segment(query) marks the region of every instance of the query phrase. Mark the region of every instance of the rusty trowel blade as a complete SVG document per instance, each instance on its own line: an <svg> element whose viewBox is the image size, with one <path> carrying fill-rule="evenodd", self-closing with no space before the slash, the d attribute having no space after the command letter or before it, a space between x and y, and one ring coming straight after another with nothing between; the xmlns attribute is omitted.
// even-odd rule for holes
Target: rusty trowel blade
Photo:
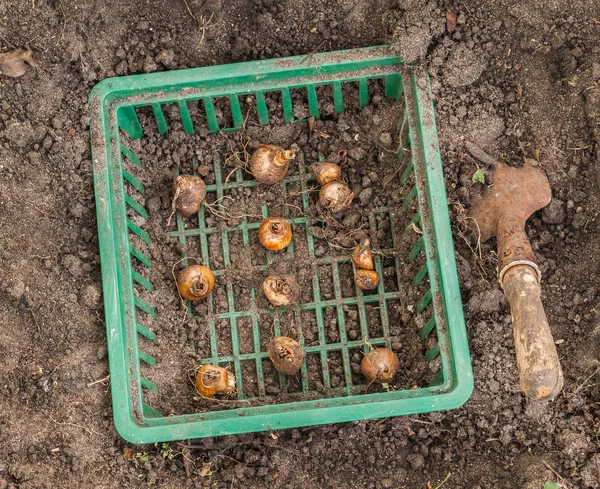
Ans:
<svg viewBox="0 0 600 489"><path fill-rule="evenodd" d="M477 222L481 243L497 235L499 218L509 216L522 222L523 226L528 218L536 211L548 205L551 199L551 192L549 183L545 175L532 165L536 160L527 159L523 167L510 167L502 163L498 163L491 174L492 183L483 195L476 197L469 212L469 216Z"/></svg>

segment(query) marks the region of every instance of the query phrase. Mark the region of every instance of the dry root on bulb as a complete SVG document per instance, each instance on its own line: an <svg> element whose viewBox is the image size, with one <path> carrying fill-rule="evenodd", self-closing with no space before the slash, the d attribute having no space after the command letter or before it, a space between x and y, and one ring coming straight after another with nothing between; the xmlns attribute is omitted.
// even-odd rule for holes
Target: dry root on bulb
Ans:
<svg viewBox="0 0 600 489"><path fill-rule="evenodd" d="M382 383L391 383L399 368L399 361L397 355L392 351L386 348L378 348L376 349L372 349L363 359L361 363L361 370L363 374L370 382L375 381Z"/></svg>
<svg viewBox="0 0 600 489"><path fill-rule="evenodd" d="M172 188L173 196L173 210L181 213L184 218L188 218L197 213L206 196L206 186L203 180L197 176L189 175L180 175L174 180Z"/></svg>
<svg viewBox="0 0 600 489"><path fill-rule="evenodd" d="M207 398L212 398L219 394L222 395L228 395L234 392L236 383L234 375L226 369L218 366L214 366L210 364L205 364L199 368L196 378L196 387L200 395Z"/></svg>
<svg viewBox="0 0 600 489"><path fill-rule="evenodd" d="M352 257L353 262L357 268L362 269L373 270L374 266L370 243L369 239L365 237L360 243L354 250Z"/></svg>
<svg viewBox="0 0 600 489"><path fill-rule="evenodd" d="M272 217L264 220L261 224L258 231L259 240L264 247L272 251L280 250L286 247L290 244L292 237L292 230L290 222L286 219L281 217Z"/></svg>
<svg viewBox="0 0 600 489"><path fill-rule="evenodd" d="M274 184L281 181L285 176L289 167L289 161L295 157L295 152L292 150L285 150L279 146L271 145L262 145L253 154L250 160L250 170L255 179L261 183L268 184Z"/></svg>
<svg viewBox="0 0 600 489"><path fill-rule="evenodd" d="M182 298L189 300L199 300L207 297L213 289L214 285L214 275L210 269L201 265L190 265L180 272L177 281L177 287Z"/></svg>
<svg viewBox="0 0 600 489"><path fill-rule="evenodd" d="M333 213L342 211L348 208L352 202L354 195L348 186L348 185L338 180L331 182L322 187L319 197L319 204Z"/></svg>
<svg viewBox="0 0 600 489"><path fill-rule="evenodd" d="M294 375L299 371L302 365L305 355L304 351L299 343L291 338L282 336L273 338L267 345L267 352L276 369L283 374L288 375Z"/></svg>
<svg viewBox="0 0 600 489"><path fill-rule="evenodd" d="M270 276L263 281L263 289L266 297L275 307L289 306L295 303L299 300L301 293L301 288L292 276Z"/></svg>
<svg viewBox="0 0 600 489"><path fill-rule="evenodd" d="M333 163L326 162L315 165L313 170L315 174L318 184L325 185L336 180L340 180L341 176L341 168L337 165Z"/></svg>
<svg viewBox="0 0 600 489"><path fill-rule="evenodd" d="M366 290L371 290L376 288L379 282L379 276L376 271L372 270L364 269L356 269L354 273L354 278L355 282L361 289Z"/></svg>

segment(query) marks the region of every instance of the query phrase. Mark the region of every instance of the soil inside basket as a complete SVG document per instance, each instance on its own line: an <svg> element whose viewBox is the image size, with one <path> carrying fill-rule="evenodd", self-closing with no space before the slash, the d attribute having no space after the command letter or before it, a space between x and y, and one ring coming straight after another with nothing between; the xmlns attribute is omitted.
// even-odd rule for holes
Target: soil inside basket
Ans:
<svg viewBox="0 0 600 489"><path fill-rule="evenodd" d="M141 349L158 359L155 367L142 363L142 374L157 384L160 393L145 391L146 403L167 415L378 392L423 387L440 369L439 359L427 364L423 356L435 340L423 343L417 334L425 319L416 313L417 304L427 290L427 279L420 288L408 287L425 258L408 263L408 254L420 236L419 225L409 225L415 210L403 211L402 204L412 185L401 186L400 177L410 160L409 151L398 161L403 103L383 96L383 84L369 81L370 105L358 111L358 84L344 84L345 113L335 114L331 88L317 88L321 116L310 135L308 122L284 124L280 94L266 93L270 125L259 125L254 97L239 97L245 121L243 130L209 135L202 105L188 104L197 134L188 136L183 130L177 105L163 107L169 131L160 137L152 110L137 109L145 137L132 141L122 132L122 142L141 159L141 169L124 158L124 165L145 185L145 195L135 197L150 213L147 221L130 211L129 218L150 234L150 246L131 233L132 244L152 258L151 270L134 260L134 269L153 283L153 292L135 284L136 294L155 308L158 318L153 321L138 310L138 321L158 333L155 343L140 337ZM254 327L262 353L271 337L279 334L302 340L307 348L324 343L359 342L366 331L368 338L382 338L389 327L390 345L400 359L400 370L392 384L369 384L359 371L365 345L348 349L349 375L345 373L343 350L307 354L306 369L294 376L280 377L267 357L259 361L265 383L262 393L255 359L240 361L243 388L225 402L200 399L194 387L195 367L211 358L211 321L214 326L213 346L219 356L235 356L233 335L237 335L240 355L256 353ZM316 311L301 307L315 300L314 279L317 270L321 301L336 299L332 266L325 259L343 257L348 260L338 262L342 299L357 296L350 256L363 232L371 239L376 260L380 260L384 290L397 292L397 298L387 301L388 325L383 324L379 301L365 303L362 327L360 306L343 304L321 308L325 334L319 339ZM254 179L242 166L260 144L274 144L299 151L285 178L299 180L286 185L244 187L243 183ZM342 164L342 177L356 194L350 209L335 215L324 215L316 208L320 188L309 169L322 156L329 162ZM200 219L171 216L171 185L176 174L201 173L209 189ZM307 217L307 223L293 224L293 246L279 252L267 252L259 243L256 229L224 232L243 223L261 223L266 207L269 216ZM174 278L187 264L202 263L217 272L212 299L183 304L178 295ZM262 292L262 280L272 274L293 275L303 290L299 304L276 313ZM296 119L309 118L306 91L290 90ZM221 128L234 126L227 99L215 99L215 110ZM182 237L174 232L205 228L210 231L205 240L199 235ZM238 319L232 333L231 318L217 317L233 310L249 312ZM209 191L216 181L237 184L221 193ZM308 235L314 240L314 256L310 251ZM234 362L220 363L234 371ZM346 325L341 331L340 315ZM346 149L347 158L337 152ZM365 299L377 292L365 292Z"/></svg>

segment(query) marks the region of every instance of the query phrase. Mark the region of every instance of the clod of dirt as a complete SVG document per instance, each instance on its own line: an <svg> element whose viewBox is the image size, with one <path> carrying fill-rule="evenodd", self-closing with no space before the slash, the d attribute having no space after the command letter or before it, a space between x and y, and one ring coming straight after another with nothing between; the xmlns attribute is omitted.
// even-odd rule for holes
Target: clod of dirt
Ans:
<svg viewBox="0 0 600 489"><path fill-rule="evenodd" d="M444 66L443 74L447 84L453 87L467 86L473 84L481 75L485 67L481 57L472 50L468 48L462 43L453 48Z"/></svg>
<svg viewBox="0 0 600 489"><path fill-rule="evenodd" d="M542 221L548 224L560 224L565 220L566 216L566 212L563 201L559 199L552 199L549 205L543 209L541 217Z"/></svg>
<svg viewBox="0 0 600 489"><path fill-rule="evenodd" d="M410 63L422 58L426 55L428 47L432 40L431 30L428 27L414 26L404 27L397 30L394 34L394 38L392 48L401 59Z"/></svg>
<svg viewBox="0 0 600 489"><path fill-rule="evenodd" d="M18 77L23 75L28 69L28 65L34 67L38 66L37 62L33 59L32 50L17 49L6 53L0 53L0 74L1 74L11 77Z"/></svg>

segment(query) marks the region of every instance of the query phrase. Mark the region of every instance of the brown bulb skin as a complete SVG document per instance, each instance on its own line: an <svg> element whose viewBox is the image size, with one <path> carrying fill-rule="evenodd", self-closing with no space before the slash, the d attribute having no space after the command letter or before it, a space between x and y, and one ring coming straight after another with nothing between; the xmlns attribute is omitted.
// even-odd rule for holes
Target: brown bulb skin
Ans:
<svg viewBox="0 0 600 489"><path fill-rule="evenodd" d="M302 365L305 355L304 351L299 343L291 338L282 336L273 338L267 346L267 352L276 369L281 373L287 375L294 375L299 371Z"/></svg>
<svg viewBox="0 0 600 489"><path fill-rule="evenodd" d="M290 222L286 219L281 217L272 217L264 220L261 224L258 231L259 240L264 247L272 251L277 251L286 247L290 244L292 237L292 230Z"/></svg>
<svg viewBox="0 0 600 489"><path fill-rule="evenodd" d="M262 145L253 154L249 163L251 172L255 179L261 183L270 185L281 181L285 176L289 167L289 161L295 157L295 152L291 150L285 150L279 146L271 145Z"/></svg>
<svg viewBox="0 0 600 489"><path fill-rule="evenodd" d="M319 163L314 166L314 171L318 184L325 185L336 180L341 180L341 168L337 165L333 163L325 162L323 163Z"/></svg>
<svg viewBox="0 0 600 489"><path fill-rule="evenodd" d="M379 275L373 270L361 269L357 269L354 273L354 278L355 282L361 289L366 290L371 290L376 288L379 282Z"/></svg>
<svg viewBox="0 0 600 489"><path fill-rule="evenodd" d="M201 265L190 265L180 272L177 281L177 285L180 295L185 299L194 301L206 298L212 291L214 287L214 275L210 269Z"/></svg>
<svg viewBox="0 0 600 489"><path fill-rule="evenodd" d="M196 378L196 387L199 394L204 397L209 398L213 398L217 395L230 395L235 389L235 376L226 369L218 366L214 366L210 364L204 364L199 369Z"/></svg>
<svg viewBox="0 0 600 489"><path fill-rule="evenodd" d="M399 361L397 355L392 351L386 348L378 348L370 351L363 359L361 363L361 370L364 376L371 382L376 381L382 383L391 383L399 368Z"/></svg>
<svg viewBox="0 0 600 489"><path fill-rule="evenodd" d="M330 211L335 213L340 212L348 208L352 202L354 195L347 184L338 180L325 184L322 188L319 195L319 202L321 206Z"/></svg>
<svg viewBox="0 0 600 489"><path fill-rule="evenodd" d="M202 179L196 176L190 175L181 175L175 178L172 188L175 210L181 213L184 218L188 218L197 213L206 196L206 185Z"/></svg>
<svg viewBox="0 0 600 489"><path fill-rule="evenodd" d="M276 307L289 306L295 303L299 300L301 293L301 288L292 276L268 276L263 282L263 290L268 300Z"/></svg>
<svg viewBox="0 0 600 489"><path fill-rule="evenodd" d="M354 250L352 257L353 263L360 269L373 270L374 266L370 243L369 239L365 237L360 243Z"/></svg>

